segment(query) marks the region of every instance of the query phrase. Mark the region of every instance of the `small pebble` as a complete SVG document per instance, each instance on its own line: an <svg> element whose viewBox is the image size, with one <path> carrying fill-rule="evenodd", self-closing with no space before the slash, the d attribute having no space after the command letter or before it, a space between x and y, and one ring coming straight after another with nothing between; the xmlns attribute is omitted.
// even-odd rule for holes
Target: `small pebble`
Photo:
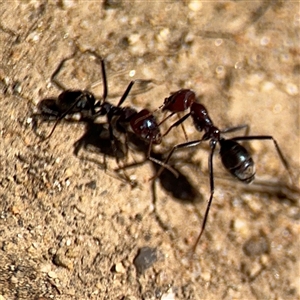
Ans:
<svg viewBox="0 0 300 300"><path fill-rule="evenodd" d="M190 1L188 5L188 7L191 11L196 12L200 11L202 9L203 3L200 1Z"/></svg>
<svg viewBox="0 0 300 300"><path fill-rule="evenodd" d="M20 214L21 210L22 209L18 206L14 205L11 207L11 212L15 215Z"/></svg>
<svg viewBox="0 0 300 300"><path fill-rule="evenodd" d="M260 41L260 45L263 46L265 46L269 44L270 40L270 38L268 37L262 37Z"/></svg>
<svg viewBox="0 0 300 300"><path fill-rule="evenodd" d="M249 233L249 228L248 224L244 220L236 218L234 221L234 230L244 237L247 237Z"/></svg>
<svg viewBox="0 0 300 300"><path fill-rule="evenodd" d="M176 298L175 294L171 288L168 292L163 294L160 299L163 300L175 300Z"/></svg>
<svg viewBox="0 0 300 300"><path fill-rule="evenodd" d="M223 43L223 39L217 38L219 39L216 39L214 43L216 47L217 46L218 47L222 45Z"/></svg>
<svg viewBox="0 0 300 300"><path fill-rule="evenodd" d="M252 237L244 243L243 248L244 253L249 256L257 256L268 253L270 248L269 245L267 238L263 236L254 236Z"/></svg>
<svg viewBox="0 0 300 300"><path fill-rule="evenodd" d="M41 264L40 271L43 273L49 273L51 270L51 265L49 264L43 264L42 266Z"/></svg>
<svg viewBox="0 0 300 300"><path fill-rule="evenodd" d="M14 276L13 276L10 278L10 282L14 284L17 284L18 282L18 278L17 278Z"/></svg>
<svg viewBox="0 0 300 300"><path fill-rule="evenodd" d="M57 278L57 274L53 271L51 271L46 274L51 278L56 279Z"/></svg>
<svg viewBox="0 0 300 300"><path fill-rule="evenodd" d="M209 272L203 272L202 274L201 272L201 277L204 281L209 282L211 279L211 273Z"/></svg>
<svg viewBox="0 0 300 300"><path fill-rule="evenodd" d="M126 270L121 262L119 263L117 263L114 268L116 273L124 274L126 271Z"/></svg>
<svg viewBox="0 0 300 300"><path fill-rule="evenodd" d="M61 5L63 9L67 9L71 8L75 6L75 1L73 0L62 0L61 3Z"/></svg>
<svg viewBox="0 0 300 300"><path fill-rule="evenodd" d="M36 249L40 248L39 247L38 243L34 242L33 244L32 242L32 246Z"/></svg>
<svg viewBox="0 0 300 300"><path fill-rule="evenodd" d="M298 92L298 88L297 85L296 85L292 83L288 83L286 86L286 89L285 89L288 94L292 96L293 96L297 95L299 91Z"/></svg>
<svg viewBox="0 0 300 300"><path fill-rule="evenodd" d="M145 270L151 267L157 260L157 253L155 248L146 247L142 247L144 248L139 249L138 253L133 262L136 268L138 273L142 274Z"/></svg>
<svg viewBox="0 0 300 300"><path fill-rule="evenodd" d="M72 176L73 174L73 172L71 168L67 168L64 173L65 173L65 177L68 178Z"/></svg>
<svg viewBox="0 0 300 300"><path fill-rule="evenodd" d="M85 184L86 187L90 189L95 190L97 187L97 182L94 180L91 181Z"/></svg>
<svg viewBox="0 0 300 300"><path fill-rule="evenodd" d="M53 263L58 266L63 267L69 270L73 270L73 264L71 260L66 257L65 253L63 253L60 251L58 251L55 255L53 259Z"/></svg>

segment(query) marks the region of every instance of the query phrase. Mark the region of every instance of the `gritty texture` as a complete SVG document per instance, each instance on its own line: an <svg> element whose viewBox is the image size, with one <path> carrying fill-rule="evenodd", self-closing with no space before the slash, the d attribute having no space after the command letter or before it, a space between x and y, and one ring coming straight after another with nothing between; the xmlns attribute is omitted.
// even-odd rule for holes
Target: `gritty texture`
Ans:
<svg viewBox="0 0 300 300"><path fill-rule="evenodd" d="M0 299L137 299L277 299L294 300L300 298L299 221L299 81L300 71L299 34L300 18L298 1L103 1L29 1L2 1L0 8L0 135ZM109 94L108 101L117 104L130 80L143 79L144 84L137 82L124 104L153 110L159 107L170 93L182 88L193 89L219 128L248 124L252 135L272 135L278 142L291 168L293 184L278 157L272 141L253 141L244 145L251 150L256 166L256 181L250 186L239 183L224 170L216 152L214 161L215 175L215 193L205 232L192 259L190 251L198 235L210 190L207 164L209 144L176 152L171 162L181 175L178 180L165 171L153 184L149 180L159 168L148 162L119 173L113 172L118 165L110 150L85 138L88 129L86 123L73 120L60 122L51 139L42 143L32 129L32 116L40 99L58 96L61 90L49 80L62 59L70 57L56 77L64 88L90 89L100 99L102 95L102 78L100 64L86 50L94 51L106 60ZM182 131L179 127L173 130L154 151L166 154L174 144L186 142ZM133 263L141 249L151 249L155 254L138 273ZM120 158L120 165L143 160L146 152L129 145L128 160ZM191 121L187 120L184 125L189 139L199 139L202 135L195 130ZM38 122L38 133L45 134L51 130L54 122ZM178 119L174 118L162 125L162 132ZM156 118L162 120L162 111L155 111ZM131 186L126 179L128 175L135 184ZM97 122L106 122L104 117Z"/></svg>

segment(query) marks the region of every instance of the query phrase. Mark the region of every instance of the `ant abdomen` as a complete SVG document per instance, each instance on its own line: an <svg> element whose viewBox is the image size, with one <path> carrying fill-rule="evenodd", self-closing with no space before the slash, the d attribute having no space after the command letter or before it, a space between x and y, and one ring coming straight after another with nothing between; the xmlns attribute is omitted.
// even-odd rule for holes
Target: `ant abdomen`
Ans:
<svg viewBox="0 0 300 300"><path fill-rule="evenodd" d="M60 107L61 112L64 113L70 110L70 113L80 112L85 111L83 110L89 111L93 110L95 105L96 100L94 96L91 92L79 90L66 90L59 95L57 99L57 103L58 107ZM70 109L73 105L75 106L71 109Z"/></svg>
<svg viewBox="0 0 300 300"><path fill-rule="evenodd" d="M254 163L249 153L243 146L236 142L232 140L220 139L220 154L222 162L225 168L235 177L241 181L246 183L250 183L254 180L255 174L255 168Z"/></svg>
<svg viewBox="0 0 300 300"><path fill-rule="evenodd" d="M60 115L60 110L57 104L56 103L56 99L52 98L42 99L37 105L37 108L40 113L50 116L57 117Z"/></svg>

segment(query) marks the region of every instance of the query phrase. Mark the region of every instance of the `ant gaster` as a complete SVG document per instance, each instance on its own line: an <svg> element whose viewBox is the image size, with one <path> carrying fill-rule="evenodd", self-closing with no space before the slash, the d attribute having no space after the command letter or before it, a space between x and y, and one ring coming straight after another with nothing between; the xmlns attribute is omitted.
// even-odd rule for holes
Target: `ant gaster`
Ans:
<svg viewBox="0 0 300 300"><path fill-rule="evenodd" d="M164 163L167 164L176 149L187 148L196 146L204 141L209 140L209 144L211 149L208 161L210 188L210 195L199 235L193 248L194 253L200 240L205 228L214 193L213 155L217 144L219 143L220 147L220 155L223 166L236 178L245 183L250 183L254 180L255 174L255 170L254 163L249 153L238 141L255 140L272 140L282 163L288 172L290 173L289 166L281 151L277 142L272 136L266 135L240 136L234 137L230 139L225 139L221 134L237 131L244 128L248 129L248 125L243 125L222 130L218 129L213 123L208 114L208 112L204 105L201 104L194 101L196 97L194 92L190 90L180 90L165 100L166 103L166 107L171 107L174 112L178 109L185 108L187 103L190 108L190 112L172 125L170 127L166 134L173 128L181 124L190 116L192 117L195 128L200 132L204 132L204 136L200 139L179 144L174 146L168 156ZM155 179L161 174L163 167L160 169L153 179Z"/></svg>

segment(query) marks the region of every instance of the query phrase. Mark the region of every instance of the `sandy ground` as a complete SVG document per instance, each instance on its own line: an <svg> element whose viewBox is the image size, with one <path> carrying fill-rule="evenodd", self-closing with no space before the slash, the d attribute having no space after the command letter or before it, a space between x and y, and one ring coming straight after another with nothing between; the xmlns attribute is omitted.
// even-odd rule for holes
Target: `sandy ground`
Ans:
<svg viewBox="0 0 300 300"><path fill-rule="evenodd" d="M299 236L300 232L299 191L299 77L300 73L299 42L299 1L161 1L62 1L5 1L0 5L0 95L1 99L0 138L0 299L265 299L300 299ZM216 125L222 128L248 123L252 135L272 135L278 142L291 168L295 184L289 184L288 173L282 165L271 141L253 141L245 146L251 151L256 164L257 180L250 186L241 184L229 176L222 166L219 157L215 154L215 194L205 233L192 260L189 253L198 235L210 190L207 164L209 145L176 152L171 163L181 174L178 180L166 172L153 184L147 180L157 172L157 166L149 162L125 171L136 184L132 186L125 181L123 173L116 174L113 170L118 166L111 150L97 140L102 124L94 125L92 133L84 122L61 122L50 140L42 143L32 129L32 116L40 99L58 96L61 91L49 80L62 59L77 53L62 68L57 77L65 88L86 88L102 98L102 80L100 67L94 56L84 52L89 49L105 58L109 88L109 101L116 104L131 79L144 79L143 84L136 84L125 103L138 109L147 108L153 110L162 104L165 97L181 88L193 89L207 108ZM186 141L179 127L173 130L154 151L158 153L168 153L172 146ZM145 151L131 145L127 160L121 160L121 164L144 160ZM150 261L138 265L137 256L143 248L151 251ZM188 119L185 124L189 139L201 138ZM38 132L44 134L51 130L53 122L38 123ZM164 124L162 131L166 130L175 118ZM154 114L162 120L163 114L158 111Z"/></svg>

